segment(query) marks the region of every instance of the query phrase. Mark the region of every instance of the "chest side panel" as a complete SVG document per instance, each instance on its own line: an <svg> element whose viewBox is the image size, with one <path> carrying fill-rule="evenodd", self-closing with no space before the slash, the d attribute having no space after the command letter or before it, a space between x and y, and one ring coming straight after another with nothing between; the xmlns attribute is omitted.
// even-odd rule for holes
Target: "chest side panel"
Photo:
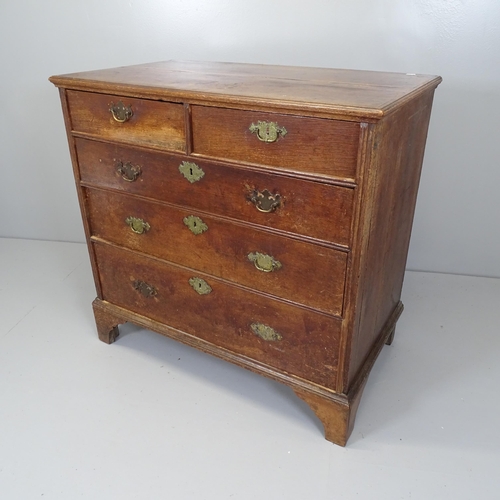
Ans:
<svg viewBox="0 0 500 500"><path fill-rule="evenodd" d="M354 380L376 343L384 325L399 304L422 164L434 91L429 91L380 122L376 128L373 150L366 175L372 189L367 189L359 229L362 233L360 280L356 295L356 309L352 329L350 362L345 382L345 391Z"/></svg>

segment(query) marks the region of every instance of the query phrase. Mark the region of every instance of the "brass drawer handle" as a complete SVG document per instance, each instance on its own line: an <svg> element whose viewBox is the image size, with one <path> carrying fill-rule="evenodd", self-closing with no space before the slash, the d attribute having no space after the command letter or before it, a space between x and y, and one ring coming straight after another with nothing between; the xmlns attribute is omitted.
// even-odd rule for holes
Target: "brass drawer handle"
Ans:
<svg viewBox="0 0 500 500"><path fill-rule="evenodd" d="M120 123L123 123L129 120L133 115L132 106L125 106L121 100L117 104L111 103L109 110L112 115L114 120Z"/></svg>
<svg viewBox="0 0 500 500"><path fill-rule="evenodd" d="M208 226L203 221L201 218L191 215L183 219L184 224L188 227L193 234L198 235L208 230Z"/></svg>
<svg viewBox="0 0 500 500"><path fill-rule="evenodd" d="M254 323L250 325L250 327L253 333L257 336L266 341L278 341L282 340L282 335L269 326L259 323Z"/></svg>
<svg viewBox="0 0 500 500"><path fill-rule="evenodd" d="M150 224L139 218L129 216L125 221L128 226L129 224L129 226L134 233L138 234L142 234L150 230Z"/></svg>
<svg viewBox="0 0 500 500"><path fill-rule="evenodd" d="M134 165L130 162L125 163L121 162L117 162L117 173L121 175L122 179L128 182L132 182L136 180L141 173L141 167L138 165Z"/></svg>
<svg viewBox="0 0 500 500"><path fill-rule="evenodd" d="M179 170L182 175L191 183L197 182L203 178L205 174L202 168L193 162L189 162L183 161L179 166Z"/></svg>
<svg viewBox="0 0 500 500"><path fill-rule="evenodd" d="M210 286L206 281L201 278L197 277L193 277L189 279L189 283L194 290L199 294L202 295L206 295L212 292L212 288Z"/></svg>
<svg viewBox="0 0 500 500"><path fill-rule="evenodd" d="M252 191L250 194L250 200L256 207L259 211L267 213L272 212L280 206L281 202L281 197L278 193L273 195L270 191L266 189L261 192L257 190Z"/></svg>
<svg viewBox="0 0 500 500"><path fill-rule="evenodd" d="M151 285L150 285L143 281L139 280L135 280L132 285L134 289L141 293L144 297L149 298L153 297L157 295L157 290Z"/></svg>
<svg viewBox="0 0 500 500"><path fill-rule="evenodd" d="M282 264L272 256L258 252L253 253L249 253L247 257L248 257L249 261L253 262L256 268L260 271L267 272L271 272L280 269L282 266Z"/></svg>
<svg viewBox="0 0 500 500"><path fill-rule="evenodd" d="M252 123L249 128L250 132L256 134L258 139L263 142L270 143L276 142L280 136L283 137L288 133L285 127L281 127L275 122L258 121L257 124Z"/></svg>

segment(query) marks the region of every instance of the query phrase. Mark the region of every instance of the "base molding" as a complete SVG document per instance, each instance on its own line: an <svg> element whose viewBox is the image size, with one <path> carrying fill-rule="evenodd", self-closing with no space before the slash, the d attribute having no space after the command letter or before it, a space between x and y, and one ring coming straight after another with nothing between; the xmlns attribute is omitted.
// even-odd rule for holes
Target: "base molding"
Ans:
<svg viewBox="0 0 500 500"><path fill-rule="evenodd" d="M347 394L339 394L333 391L300 378L278 371L273 368L241 355L236 354L191 335L127 310L103 300L97 298L92 302L99 339L108 344L114 343L119 333L118 325L129 322L149 330L156 332L247 369L287 385L294 391L296 395L307 403L322 423L324 427L325 439L340 446L345 446L354 426L355 419L360 400L370 372L376 359L384 345L392 340L397 320L402 312L403 306L401 301L397 306L384 326L377 341L350 388Z"/></svg>

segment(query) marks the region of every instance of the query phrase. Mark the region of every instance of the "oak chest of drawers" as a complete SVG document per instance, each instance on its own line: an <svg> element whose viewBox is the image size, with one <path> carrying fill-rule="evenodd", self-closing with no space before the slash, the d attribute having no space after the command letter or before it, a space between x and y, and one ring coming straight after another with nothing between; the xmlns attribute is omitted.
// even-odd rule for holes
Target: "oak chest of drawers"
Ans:
<svg viewBox="0 0 500 500"><path fill-rule="evenodd" d="M51 77L51 81L59 87L79 198L97 291L93 304L99 338L110 344L116 339L119 324L130 321L287 384L309 404L324 424L326 439L344 446L352 429L359 400L368 375L383 345L391 342L402 307L400 297L414 209L434 91L440 77L326 69L214 63L168 62Z"/></svg>

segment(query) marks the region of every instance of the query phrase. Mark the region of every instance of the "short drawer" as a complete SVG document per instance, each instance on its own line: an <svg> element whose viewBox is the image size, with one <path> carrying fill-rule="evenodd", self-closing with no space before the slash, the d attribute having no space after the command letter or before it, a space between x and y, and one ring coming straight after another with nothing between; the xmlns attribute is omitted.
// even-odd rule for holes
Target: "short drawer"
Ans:
<svg viewBox="0 0 500 500"><path fill-rule="evenodd" d="M286 170L304 172L347 180L354 180L356 173L357 155L360 129L358 123L288 115L199 106L192 106L193 153L221 159L227 159L268 166L279 167Z"/></svg>
<svg viewBox="0 0 500 500"><path fill-rule="evenodd" d="M332 387L336 377L341 320L283 303L255 293L243 290L210 277L201 276L195 272L103 244L94 244L104 300L169 326L233 352L321 385Z"/></svg>
<svg viewBox="0 0 500 500"><path fill-rule="evenodd" d="M350 244L354 189L292 178L271 173L263 173L230 166L222 163L148 151L141 149L76 138L76 143L81 179L84 184L105 187L136 194L229 217L247 222L346 246ZM261 211L266 208L258 197L267 193L279 200L279 205L267 212Z"/></svg>
<svg viewBox="0 0 500 500"><path fill-rule="evenodd" d="M86 189L92 235L98 238L210 274L287 300L305 305L338 316L342 315L347 253L321 246L295 240L195 212L146 201L118 193L94 189Z"/></svg>
<svg viewBox="0 0 500 500"><path fill-rule="evenodd" d="M169 150L185 152L186 148L184 108L182 104L138 99L120 96L85 92L67 91L72 131L100 137L104 139L137 144ZM121 110L116 106L123 106Z"/></svg>

